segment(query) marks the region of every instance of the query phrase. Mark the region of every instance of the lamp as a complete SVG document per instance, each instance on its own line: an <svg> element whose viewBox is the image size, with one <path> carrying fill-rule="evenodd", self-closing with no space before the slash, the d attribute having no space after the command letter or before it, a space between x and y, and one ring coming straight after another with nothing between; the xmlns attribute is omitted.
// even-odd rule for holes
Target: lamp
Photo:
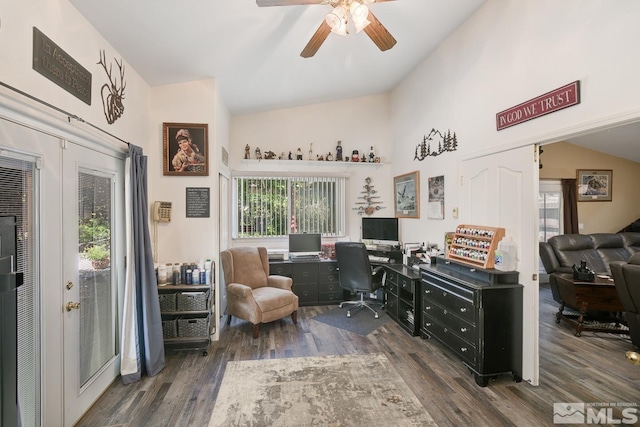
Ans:
<svg viewBox="0 0 640 427"><path fill-rule="evenodd" d="M357 33L363 30L370 22L367 18L369 14L369 11L367 7L358 1L342 0L342 3L334 8L333 11L326 16L325 20L333 33L345 36L348 34L348 27L347 6Z"/></svg>

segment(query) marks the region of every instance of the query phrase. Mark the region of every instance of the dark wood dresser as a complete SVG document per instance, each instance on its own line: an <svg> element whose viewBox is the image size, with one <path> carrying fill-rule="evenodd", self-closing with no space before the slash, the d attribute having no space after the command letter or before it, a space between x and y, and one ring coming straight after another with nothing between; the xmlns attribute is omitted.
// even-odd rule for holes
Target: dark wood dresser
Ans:
<svg viewBox="0 0 640 427"><path fill-rule="evenodd" d="M522 325L523 287L518 282L518 272L507 272L470 266L457 261L437 257L435 264L421 267L421 320L420 335L424 338L435 338L455 353L474 376L477 384L481 386L487 386L490 379L500 374L511 373L515 381L522 381Z"/></svg>

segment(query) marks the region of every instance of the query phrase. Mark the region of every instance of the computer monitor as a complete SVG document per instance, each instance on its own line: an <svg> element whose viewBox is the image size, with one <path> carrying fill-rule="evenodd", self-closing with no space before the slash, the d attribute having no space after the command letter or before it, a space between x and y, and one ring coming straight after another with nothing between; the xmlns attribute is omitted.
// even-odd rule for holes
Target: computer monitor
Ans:
<svg viewBox="0 0 640 427"><path fill-rule="evenodd" d="M321 234L317 233L301 233L297 234L289 234L289 254L293 256L318 255L321 253Z"/></svg>
<svg viewBox="0 0 640 427"><path fill-rule="evenodd" d="M370 240L375 244L397 244L399 241L399 237L398 218L392 217L362 217L362 240Z"/></svg>

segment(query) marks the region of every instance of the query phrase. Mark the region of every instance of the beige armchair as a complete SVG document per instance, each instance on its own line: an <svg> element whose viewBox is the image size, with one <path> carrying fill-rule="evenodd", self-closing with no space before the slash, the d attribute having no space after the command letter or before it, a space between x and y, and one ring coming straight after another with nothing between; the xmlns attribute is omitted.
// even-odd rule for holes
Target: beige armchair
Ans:
<svg viewBox="0 0 640 427"><path fill-rule="evenodd" d="M291 314L293 324L297 323L298 298L292 291L292 279L285 276L269 275L269 266L266 248L239 247L226 250L220 253L227 294L227 324L230 324L232 316L251 322L253 326L253 338L257 338L259 334L259 324L272 322Z"/></svg>

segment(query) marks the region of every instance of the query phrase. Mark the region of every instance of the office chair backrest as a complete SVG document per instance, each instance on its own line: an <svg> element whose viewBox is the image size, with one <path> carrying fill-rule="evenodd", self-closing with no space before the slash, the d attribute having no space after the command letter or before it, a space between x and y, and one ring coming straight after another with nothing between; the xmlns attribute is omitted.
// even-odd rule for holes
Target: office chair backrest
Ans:
<svg viewBox="0 0 640 427"><path fill-rule="evenodd" d="M336 242L335 248L336 252L337 263L339 271L340 286L345 289L356 290L373 291L374 289L372 272L367 250L365 244L357 242Z"/></svg>

